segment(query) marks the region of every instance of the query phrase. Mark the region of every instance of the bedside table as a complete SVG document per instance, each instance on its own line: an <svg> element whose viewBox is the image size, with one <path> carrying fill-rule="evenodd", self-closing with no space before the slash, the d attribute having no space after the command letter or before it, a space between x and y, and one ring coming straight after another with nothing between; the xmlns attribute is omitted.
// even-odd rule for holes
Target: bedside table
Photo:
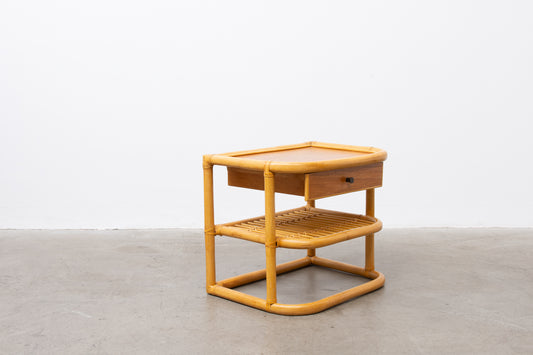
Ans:
<svg viewBox="0 0 533 355"><path fill-rule="evenodd" d="M206 265L206 287L208 293L276 314L301 315L316 313L358 296L368 293L383 286L385 279L383 275L374 269L374 234L382 229L382 224L374 215L374 189L382 185L383 163L387 156L386 151L376 148L310 142L302 144L203 156ZM301 304L277 304L276 275L299 269L311 265L317 265L342 271L371 279L366 283L313 302ZM213 183L213 165L227 166L228 185L265 191L265 215L224 224L214 225ZM266 268L216 282L214 235L234 237L265 245L266 259ZM365 236L365 267L360 267L316 256L316 249L355 238ZM315 200L325 197L366 190L366 211L364 215L315 208ZM275 192L303 196L307 204L302 207L280 212L275 211ZM307 256L293 261L276 265L276 248L307 249ZM233 289L266 278L266 300Z"/></svg>

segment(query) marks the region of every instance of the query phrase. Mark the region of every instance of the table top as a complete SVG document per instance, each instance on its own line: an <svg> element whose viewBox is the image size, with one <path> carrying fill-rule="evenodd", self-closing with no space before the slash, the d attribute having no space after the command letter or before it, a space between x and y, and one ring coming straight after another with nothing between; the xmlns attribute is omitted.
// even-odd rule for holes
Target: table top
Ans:
<svg viewBox="0 0 533 355"><path fill-rule="evenodd" d="M273 172L288 173L309 173L365 165L384 161L388 155L384 150L377 148L314 142L308 142L300 144L220 154L208 155L204 156L205 161L212 164L256 170L269 170Z"/></svg>

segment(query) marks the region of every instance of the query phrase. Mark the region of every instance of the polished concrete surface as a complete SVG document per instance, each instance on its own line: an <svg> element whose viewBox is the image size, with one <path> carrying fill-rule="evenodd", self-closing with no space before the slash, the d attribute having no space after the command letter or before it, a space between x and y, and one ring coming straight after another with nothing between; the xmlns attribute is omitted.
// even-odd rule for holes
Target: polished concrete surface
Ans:
<svg viewBox="0 0 533 355"><path fill-rule="evenodd" d="M203 235L197 230L29 231L0 231L0 354L310 354L533 354L533 229L386 229L376 235L376 268L387 276L385 287L315 315L294 317L274 315L206 294L204 287ZM312 301L362 282L357 278L315 266L278 277L279 301L285 303ZM217 236L217 270L219 279L264 267L264 247L258 244ZM363 265L364 242L361 238L318 250L318 255L356 264ZM300 257L303 251L279 250L278 262ZM264 281L241 288L255 295L264 296Z"/></svg>

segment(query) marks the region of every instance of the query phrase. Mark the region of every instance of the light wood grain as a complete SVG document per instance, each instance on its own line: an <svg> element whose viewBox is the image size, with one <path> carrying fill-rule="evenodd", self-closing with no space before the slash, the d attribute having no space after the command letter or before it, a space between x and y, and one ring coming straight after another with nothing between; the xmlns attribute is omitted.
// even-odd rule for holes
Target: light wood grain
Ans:
<svg viewBox="0 0 533 355"><path fill-rule="evenodd" d="M311 142L294 145L277 147L220 154L215 154L207 156L208 162L212 164L263 171L268 163L270 172L277 173L306 173L323 171L365 165L384 161L388 154L382 149L371 147L351 146L326 143Z"/></svg>
<svg viewBox="0 0 533 355"><path fill-rule="evenodd" d="M278 173L274 175L276 192L302 196L305 196L306 200L313 200L336 195L378 187L382 186L383 163L375 163L370 165L305 174L298 174ZM263 173L258 171L246 169L228 167L228 185L233 186L259 190L264 190L264 184ZM346 182L346 178L354 178L353 183Z"/></svg>
<svg viewBox="0 0 533 355"><path fill-rule="evenodd" d="M258 190L264 190L264 183L263 172L246 169L228 167L228 185L231 186L240 187ZM294 174L278 173L274 175L275 183L275 192L282 193L304 196L304 186L305 174Z"/></svg>
<svg viewBox="0 0 533 355"><path fill-rule="evenodd" d="M309 174L308 184L305 188L306 191L305 196L309 199L318 199L326 197L378 187L382 185L383 163L376 163L357 167L341 169ZM354 178L352 183L346 181L347 178Z"/></svg>

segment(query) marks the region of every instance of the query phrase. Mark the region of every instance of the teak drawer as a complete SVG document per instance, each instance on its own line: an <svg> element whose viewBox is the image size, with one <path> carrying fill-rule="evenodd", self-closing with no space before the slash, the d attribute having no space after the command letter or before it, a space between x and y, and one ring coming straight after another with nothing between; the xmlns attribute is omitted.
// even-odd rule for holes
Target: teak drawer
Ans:
<svg viewBox="0 0 533 355"><path fill-rule="evenodd" d="M383 162L349 168L306 174L294 174L278 173L274 175L275 179L275 192L304 196L306 200L311 200L352 192L378 187L382 186ZM264 190L264 176L263 172L238 168L228 167L228 185L233 186L260 190Z"/></svg>

